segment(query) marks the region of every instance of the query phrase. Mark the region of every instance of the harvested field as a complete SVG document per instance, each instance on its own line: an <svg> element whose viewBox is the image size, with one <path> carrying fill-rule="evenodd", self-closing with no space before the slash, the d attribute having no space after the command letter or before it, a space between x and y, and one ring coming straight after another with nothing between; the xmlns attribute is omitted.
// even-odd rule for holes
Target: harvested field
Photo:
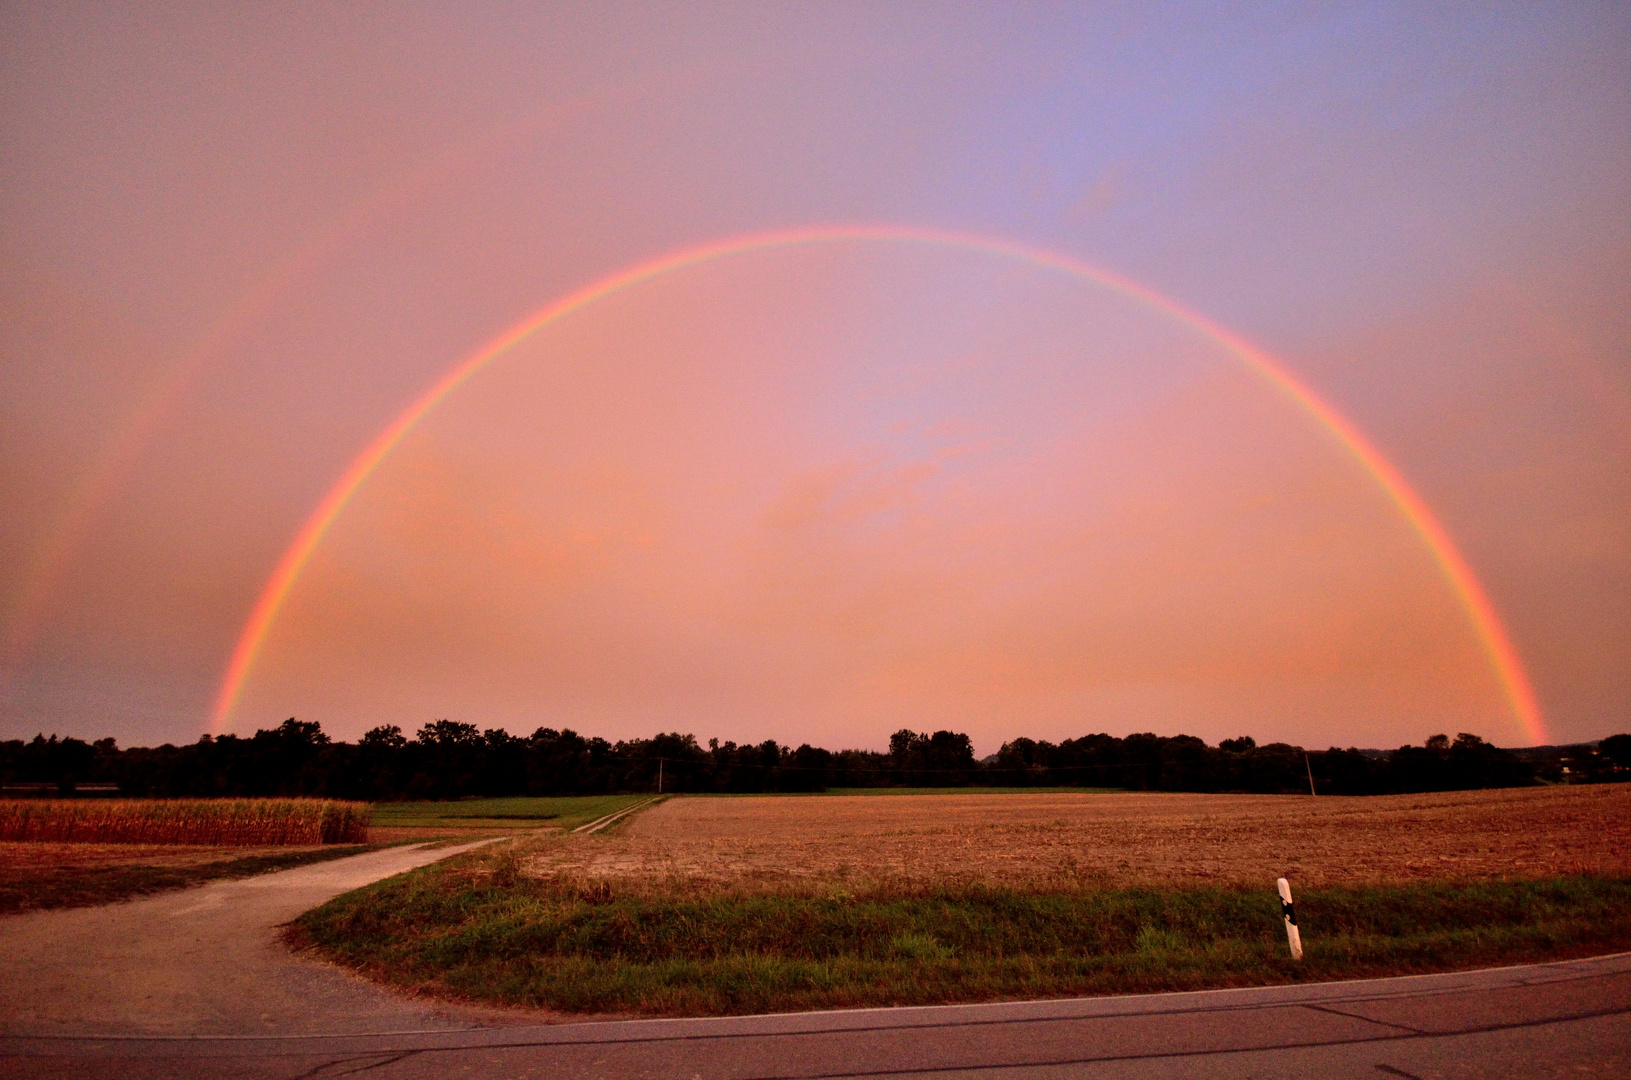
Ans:
<svg viewBox="0 0 1631 1080"><path fill-rule="evenodd" d="M0 842L0 916L29 910L97 905L222 879L239 878L369 851L366 846L273 846L230 848L200 845L160 845L47 842Z"/></svg>
<svg viewBox="0 0 1631 1080"><path fill-rule="evenodd" d="M1361 798L1052 793L829 797L677 798L643 811L613 835L534 834L340 897L298 919L291 938L342 964L407 990L493 1004L667 1015L753 1012L1179 990L1405 974L1562 959L1631 949L1631 785ZM1305 956L1289 959L1275 877L1293 879Z"/></svg>
<svg viewBox="0 0 1631 1080"><path fill-rule="evenodd" d="M684 891L769 892L935 885L1074 890L1147 886L1254 886L1286 875L1300 886L1376 884L1407 881L1550 877L1570 874L1631 875L1631 785L1600 785L1365 797L1067 793L916 796L677 798L639 814L620 834L592 838L540 838L522 860L521 873L534 878L584 878Z"/></svg>
<svg viewBox="0 0 1631 1080"><path fill-rule="evenodd" d="M12 841L230 846L358 843L365 841L370 811L369 804L317 799L113 799L105 800L0 800L0 841Z"/></svg>

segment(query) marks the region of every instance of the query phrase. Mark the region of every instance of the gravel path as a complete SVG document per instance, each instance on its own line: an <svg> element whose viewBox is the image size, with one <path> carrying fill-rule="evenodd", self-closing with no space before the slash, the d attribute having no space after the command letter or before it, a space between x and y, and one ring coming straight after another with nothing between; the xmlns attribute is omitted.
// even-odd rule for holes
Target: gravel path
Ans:
<svg viewBox="0 0 1631 1080"><path fill-rule="evenodd" d="M441 848L404 847L102 907L29 913L0 919L0 956L5 956L5 976L0 981L0 1034L248 1035L456 1029L474 1026L443 1007L393 996L339 969L290 955L278 940L278 927L332 897L376 880L440 860L476 845Z"/></svg>

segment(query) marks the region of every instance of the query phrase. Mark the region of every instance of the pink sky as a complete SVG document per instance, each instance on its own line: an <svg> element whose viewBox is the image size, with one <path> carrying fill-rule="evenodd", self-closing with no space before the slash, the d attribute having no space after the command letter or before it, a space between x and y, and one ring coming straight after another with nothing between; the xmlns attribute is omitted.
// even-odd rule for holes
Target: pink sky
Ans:
<svg viewBox="0 0 1631 1080"><path fill-rule="evenodd" d="M1631 708L1631 188L1631 26L1618 10L1437 20L1422 9L1291 11L1260 19L1011 8L293 8L254 10L57 6L0 15L7 88L0 105L0 568L0 738L55 732L141 743L197 738L249 613L285 547L360 450L442 372L531 311L622 266L751 230L861 221L970 231L1057 251L1127 276L1263 346L1362 430L1422 495L1483 583L1527 669L1556 742L1624 731ZM898 726L968 730L983 754L1010 737L1136 731L1383 746L1466 729L1506 745L1525 741L1458 599L1418 537L1352 456L1221 349L1156 311L1075 279L973 253L843 244L742 256L633 287L529 339L430 413L348 504L288 596L229 721L246 733L294 714L341 736L444 717L521 732L562 724L614 738L679 728L705 737L879 747Z"/></svg>

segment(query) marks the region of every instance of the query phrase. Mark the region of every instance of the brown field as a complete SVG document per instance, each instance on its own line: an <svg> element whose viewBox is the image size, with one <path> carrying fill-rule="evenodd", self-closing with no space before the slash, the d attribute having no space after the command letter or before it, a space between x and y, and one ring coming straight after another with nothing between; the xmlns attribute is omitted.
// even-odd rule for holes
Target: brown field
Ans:
<svg viewBox="0 0 1631 1080"><path fill-rule="evenodd" d="M45 841L0 841L0 916L33 910L102 904L222 879L241 878L369 850L365 845L330 845L229 847L200 845L59 842Z"/></svg>
<svg viewBox="0 0 1631 1080"><path fill-rule="evenodd" d="M639 814L617 835L589 837L542 837L530 844L522 867L527 876L584 878L731 891L774 891L894 885L971 884L1025 888L1106 888L1135 885L1261 885L1283 875L1303 885L1376 883L1432 879L1526 878L1578 873L1631 875L1631 785L1599 785L1369 797L1326 797L1176 794L994 794L894 796L675 798Z"/></svg>
<svg viewBox="0 0 1631 1080"><path fill-rule="evenodd" d="M159 867L173 869L192 868L249 856L315 850L316 846L293 847L275 846L232 848L198 845L159 845L13 841L0 841L0 872L32 871L46 868L70 870L101 870L134 866Z"/></svg>

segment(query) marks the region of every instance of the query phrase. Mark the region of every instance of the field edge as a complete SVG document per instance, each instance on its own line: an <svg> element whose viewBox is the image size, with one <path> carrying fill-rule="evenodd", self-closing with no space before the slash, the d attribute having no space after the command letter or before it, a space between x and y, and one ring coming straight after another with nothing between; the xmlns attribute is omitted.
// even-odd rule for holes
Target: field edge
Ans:
<svg viewBox="0 0 1631 1080"><path fill-rule="evenodd" d="M595 1015L701 1016L1028 1000L1204 990L1439 973L1631 951L1631 878L1567 877L1308 889L1297 897L1308 953L1301 965L1287 957L1277 901L1256 889L1125 889L1076 894L982 889L871 897L772 896L619 898L514 878L514 858L492 850L456 859L347 893L296 919L288 928L288 943L399 991L473 1005Z"/></svg>

